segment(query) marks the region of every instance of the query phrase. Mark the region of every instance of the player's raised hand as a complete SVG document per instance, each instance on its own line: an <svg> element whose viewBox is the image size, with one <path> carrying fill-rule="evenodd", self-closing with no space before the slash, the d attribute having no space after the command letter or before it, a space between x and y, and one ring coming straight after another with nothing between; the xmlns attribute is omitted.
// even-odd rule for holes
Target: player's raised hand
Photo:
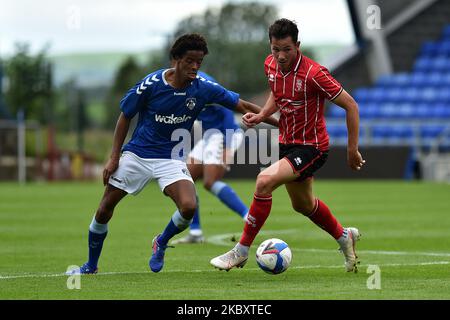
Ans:
<svg viewBox="0 0 450 320"><path fill-rule="evenodd" d="M348 164L351 168L352 170L359 171L365 163L366 162L362 157L359 151L357 150L353 150L355 151L348 150L347 154L347 158Z"/></svg>
<svg viewBox="0 0 450 320"><path fill-rule="evenodd" d="M108 182L111 175L117 170L119 163L119 159L114 158L110 158L105 166L104 170L103 171L103 184L106 186Z"/></svg>
<svg viewBox="0 0 450 320"><path fill-rule="evenodd" d="M243 122L248 128L252 128L253 127L261 122L261 120L258 114L252 113L246 113L242 118Z"/></svg>

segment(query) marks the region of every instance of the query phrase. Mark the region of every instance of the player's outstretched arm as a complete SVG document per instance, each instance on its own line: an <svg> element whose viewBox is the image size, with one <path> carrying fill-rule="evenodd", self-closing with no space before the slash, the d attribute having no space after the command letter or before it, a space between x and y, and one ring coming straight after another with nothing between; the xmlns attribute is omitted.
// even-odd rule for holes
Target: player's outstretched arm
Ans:
<svg viewBox="0 0 450 320"><path fill-rule="evenodd" d="M126 118L122 111L116 125L113 140L113 144L111 154L109 159L104 169L103 174L103 183L105 186L108 182L109 178L117 169L119 162L121 151L122 146L128 132L131 119Z"/></svg>
<svg viewBox="0 0 450 320"><path fill-rule="evenodd" d="M362 157L358 149L359 129L359 113L358 106L355 100L343 89L342 92L332 101L337 105L341 107L346 110L346 118L348 134L347 158L348 164L353 170L360 170L365 162Z"/></svg>
<svg viewBox="0 0 450 320"><path fill-rule="evenodd" d="M263 108L256 105L247 101L240 99L235 109L238 112L244 114L243 119L244 124L248 127L252 127L256 125L261 122L264 122L274 126L278 127L278 120L272 116L277 110L276 106L271 94L271 95L266 103Z"/></svg>

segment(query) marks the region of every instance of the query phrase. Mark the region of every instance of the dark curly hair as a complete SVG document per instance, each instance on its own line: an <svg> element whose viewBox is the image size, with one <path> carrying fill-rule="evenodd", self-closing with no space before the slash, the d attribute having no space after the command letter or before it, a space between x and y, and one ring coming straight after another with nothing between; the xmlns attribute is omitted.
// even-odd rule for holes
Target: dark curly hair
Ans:
<svg viewBox="0 0 450 320"><path fill-rule="evenodd" d="M295 22L285 18L281 18L283 19L276 20L269 28L269 39L271 43L272 39L272 38L279 39L283 39L289 36L291 36L292 39L294 43L297 43L298 39L298 35L299 31Z"/></svg>
<svg viewBox="0 0 450 320"><path fill-rule="evenodd" d="M196 33L189 34L185 34L181 36L175 41L170 50L170 59L180 59L185 55L187 51L193 50L198 51L202 51L206 56L208 53L208 51L206 39L201 35Z"/></svg>

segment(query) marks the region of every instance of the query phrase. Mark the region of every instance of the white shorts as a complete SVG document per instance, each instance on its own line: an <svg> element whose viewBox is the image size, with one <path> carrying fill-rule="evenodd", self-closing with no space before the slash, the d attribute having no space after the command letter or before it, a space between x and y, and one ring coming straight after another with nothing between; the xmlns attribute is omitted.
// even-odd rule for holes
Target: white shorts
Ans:
<svg viewBox="0 0 450 320"><path fill-rule="evenodd" d="M224 164L223 154L224 144L224 135L218 132L203 137L200 141L197 142L192 150L189 154L189 158L193 159L203 164ZM240 145L242 144L244 135L241 131L235 131L233 134L230 147L227 150L227 157L233 156L235 152L239 149Z"/></svg>
<svg viewBox="0 0 450 320"><path fill-rule="evenodd" d="M194 183L192 179L185 163L179 160L165 159L149 159L141 158L129 151L124 151L120 159L118 169L113 173L109 179L109 184L134 195L138 194L145 186L149 182L153 179L157 179L160 188L164 193L164 189L169 185L180 180L188 180Z"/></svg>

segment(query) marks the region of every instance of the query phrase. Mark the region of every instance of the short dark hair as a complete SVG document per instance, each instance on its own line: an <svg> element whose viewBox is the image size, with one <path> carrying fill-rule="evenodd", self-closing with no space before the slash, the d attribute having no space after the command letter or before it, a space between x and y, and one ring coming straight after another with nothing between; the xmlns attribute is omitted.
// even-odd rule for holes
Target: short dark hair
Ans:
<svg viewBox="0 0 450 320"><path fill-rule="evenodd" d="M291 36L292 39L296 44L298 40L298 35L299 31L295 22L285 18L281 18L283 19L276 20L269 28L269 38L270 42L272 41L272 37L276 39L283 39L289 36Z"/></svg>
<svg viewBox="0 0 450 320"><path fill-rule="evenodd" d="M208 54L208 51L206 39L202 35L196 33L186 34L181 36L175 41L170 50L170 59L177 59L181 58L185 55L187 51L193 50L198 51L203 51L205 55Z"/></svg>

